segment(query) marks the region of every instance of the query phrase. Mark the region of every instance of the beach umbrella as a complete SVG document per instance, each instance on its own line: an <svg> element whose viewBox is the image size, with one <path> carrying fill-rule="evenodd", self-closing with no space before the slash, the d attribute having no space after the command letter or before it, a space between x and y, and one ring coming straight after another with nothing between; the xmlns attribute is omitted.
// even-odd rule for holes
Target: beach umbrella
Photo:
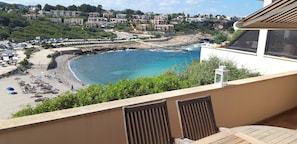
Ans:
<svg viewBox="0 0 297 144"><path fill-rule="evenodd" d="M7 87L6 89L9 91L14 91L14 88L12 87Z"/></svg>

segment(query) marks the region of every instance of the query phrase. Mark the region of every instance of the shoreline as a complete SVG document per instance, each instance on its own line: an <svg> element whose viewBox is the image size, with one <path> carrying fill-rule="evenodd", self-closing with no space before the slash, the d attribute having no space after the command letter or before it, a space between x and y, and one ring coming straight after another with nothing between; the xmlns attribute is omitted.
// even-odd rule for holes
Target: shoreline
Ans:
<svg viewBox="0 0 297 144"><path fill-rule="evenodd" d="M51 73L55 73L60 76L62 76L63 77L59 79L63 82L61 83L63 83L69 87L73 86L74 87L74 91L81 89L86 87L86 85L76 77L74 73L71 69L69 64L71 60L78 57L77 55L65 54L59 56L55 59L57 63L57 67L53 69L48 70L50 74Z"/></svg>
<svg viewBox="0 0 297 144"><path fill-rule="evenodd" d="M32 54L29 60L29 62L33 64L32 68L27 69L27 74L17 74L9 75L1 79L0 83L0 87L3 91L0 91L0 121L4 119L9 119L12 114L22 109L24 106L29 105L34 106L42 102L40 101L35 101L39 98L36 97L37 94L45 98L54 98L68 91L70 92L74 92L80 89L87 87L87 85L77 79L70 68L69 63L72 59L79 57L75 52L81 52L83 55L83 51L94 52L94 49L98 49L97 53L103 53L109 50L114 50L137 49L143 50L158 49L174 50L178 47L195 44L199 42L196 36L190 35L184 36L177 36L170 39L166 41L142 42L135 42L131 44L124 43L112 44L89 45L85 45L66 47L51 49L43 49L39 51ZM59 91L56 93L46 93L38 86L33 81L39 79L53 87L53 89L57 89ZM27 84L37 87L37 93L24 93L23 88L20 84L20 81L23 81ZM52 69L47 69L52 59L47 57L47 56L55 53L57 52L61 54L54 58L56 62L56 67ZM18 94L12 95L5 89L8 87L13 87ZM24 57L23 54L19 56ZM74 89L72 91L72 85ZM185 39L189 38L190 40Z"/></svg>

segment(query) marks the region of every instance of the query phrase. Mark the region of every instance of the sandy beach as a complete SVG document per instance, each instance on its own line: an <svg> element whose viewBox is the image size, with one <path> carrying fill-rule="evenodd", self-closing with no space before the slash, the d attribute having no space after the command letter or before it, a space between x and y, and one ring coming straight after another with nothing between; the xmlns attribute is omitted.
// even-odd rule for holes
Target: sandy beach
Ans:
<svg viewBox="0 0 297 144"><path fill-rule="evenodd" d="M76 55L69 54L65 54L61 55L56 58L57 67L53 69L47 70L47 67L51 60L51 59L46 56L57 51L64 51L76 49L87 48L88 46L78 46L80 47L68 47L52 49L43 49L39 51L32 54L29 60L33 64L32 68L28 69L26 74L16 74L0 79L0 120L6 119L10 118L12 114L20 110L27 105L35 106L36 104L41 103L40 98L53 98L58 96L68 91L72 91L71 87L73 86L73 92L80 89L85 87L82 83L75 78L71 72L68 67L68 63L70 59L76 57ZM100 47L130 47L142 49L148 49L158 45L158 48L163 47L177 46L184 45L197 42L197 39L204 36L198 35L190 35L174 37L164 42L144 42L134 43L130 45L112 44L108 44L100 45ZM27 86L28 84L31 88L35 88L33 92L24 91L24 85ZM20 60L24 59L24 55L22 50L18 50L19 55L18 56ZM18 94L9 94L12 92L7 90L8 87L13 87L15 92ZM50 86L51 91L44 89ZM4 72L4 68L0 67L0 71ZM95 46L89 46L90 48Z"/></svg>
<svg viewBox="0 0 297 144"><path fill-rule="evenodd" d="M33 64L32 68L27 70L28 74L17 74L13 75L0 79L0 120L11 118L11 114L16 112L25 106L30 105L34 106L42 101L36 102L39 98L52 98L56 97L64 92L71 91L71 85L74 87L73 91L83 88L82 84L76 80L68 68L68 60L75 56L73 55L62 55L56 58L57 64L57 68L49 70L47 70L47 66L50 61L51 60L45 56L52 53L56 50L54 49L50 50L42 50L33 54L29 60ZM42 83L52 86L51 89L56 90L56 93L52 93L43 89L38 84L36 81L42 81ZM36 91L32 92L24 93L24 86L19 85L22 82L28 84L32 87L36 87ZM12 92L7 90L8 87L12 87L17 94L9 94Z"/></svg>

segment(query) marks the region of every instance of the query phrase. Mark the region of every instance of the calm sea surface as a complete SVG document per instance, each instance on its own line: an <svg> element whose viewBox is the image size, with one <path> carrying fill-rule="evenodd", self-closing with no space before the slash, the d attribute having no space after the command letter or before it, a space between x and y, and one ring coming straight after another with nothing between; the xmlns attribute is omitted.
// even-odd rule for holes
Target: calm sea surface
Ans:
<svg viewBox="0 0 297 144"><path fill-rule="evenodd" d="M149 76L153 76L158 75L167 70L174 67L179 71L185 68L186 65L190 63L194 60L200 58L200 49L192 49L188 51L174 51L158 50L154 51L146 50L136 50L116 51L108 52L101 54L91 55L87 55L74 59L70 61L69 66L75 77L84 83L89 84L102 84L106 85L110 82L113 83L118 81L121 79L134 79L140 77Z"/></svg>

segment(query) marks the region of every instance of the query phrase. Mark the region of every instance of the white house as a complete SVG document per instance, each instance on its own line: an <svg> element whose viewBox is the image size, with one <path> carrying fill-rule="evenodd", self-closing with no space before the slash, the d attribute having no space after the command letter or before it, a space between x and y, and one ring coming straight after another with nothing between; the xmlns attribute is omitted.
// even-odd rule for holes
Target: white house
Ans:
<svg viewBox="0 0 297 144"><path fill-rule="evenodd" d="M196 17L198 18L192 17L188 17L190 18L186 18L186 21L191 23L192 22L198 23L199 22L203 22L207 20L204 18Z"/></svg>
<svg viewBox="0 0 297 144"><path fill-rule="evenodd" d="M65 24L74 25L83 25L84 23L82 18L64 18L64 22Z"/></svg>

